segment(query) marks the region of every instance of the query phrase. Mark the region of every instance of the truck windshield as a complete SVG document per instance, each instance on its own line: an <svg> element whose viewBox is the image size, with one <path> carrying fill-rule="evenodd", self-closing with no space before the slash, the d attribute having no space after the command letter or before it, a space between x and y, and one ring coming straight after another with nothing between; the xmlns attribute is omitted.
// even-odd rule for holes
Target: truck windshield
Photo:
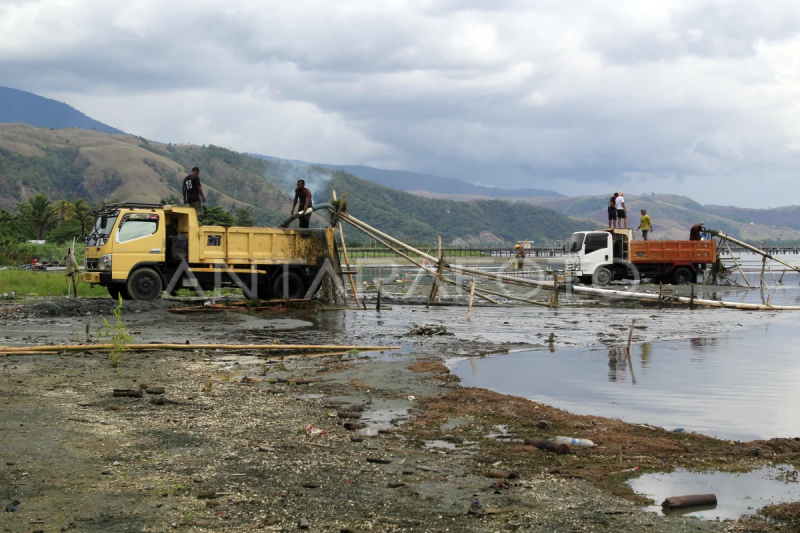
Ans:
<svg viewBox="0 0 800 533"><path fill-rule="evenodd" d="M567 249L569 253L576 253L580 252L583 246L584 241L585 237L585 233L574 233L571 237L569 241Z"/></svg>
<svg viewBox="0 0 800 533"><path fill-rule="evenodd" d="M98 216L93 229L87 238L87 246L102 246L107 240L116 222L118 216L118 212L115 212L105 215L105 221L103 216Z"/></svg>

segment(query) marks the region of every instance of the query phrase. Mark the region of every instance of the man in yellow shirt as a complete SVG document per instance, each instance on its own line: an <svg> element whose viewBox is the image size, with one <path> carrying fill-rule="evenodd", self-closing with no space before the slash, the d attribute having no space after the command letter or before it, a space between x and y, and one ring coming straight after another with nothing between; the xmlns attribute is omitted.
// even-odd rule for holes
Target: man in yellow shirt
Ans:
<svg viewBox="0 0 800 533"><path fill-rule="evenodd" d="M642 209L641 212L641 217L640 224L637 229L641 229L644 241L648 241L648 233L652 231L652 224L649 215L647 215L646 210Z"/></svg>

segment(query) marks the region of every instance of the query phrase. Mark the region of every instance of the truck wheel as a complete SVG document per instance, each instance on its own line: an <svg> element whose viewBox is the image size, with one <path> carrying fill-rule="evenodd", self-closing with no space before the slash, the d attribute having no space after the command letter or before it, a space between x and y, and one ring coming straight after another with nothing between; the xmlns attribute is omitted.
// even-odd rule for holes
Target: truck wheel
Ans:
<svg viewBox="0 0 800 533"><path fill-rule="evenodd" d="M598 267L595 272L592 279L594 285L603 286L610 284L613 279L613 275L611 271L607 268L603 267Z"/></svg>
<svg viewBox="0 0 800 533"><path fill-rule="evenodd" d="M691 270L685 267L682 267L675 270L672 277L673 284L678 285L684 285L692 282L693 274Z"/></svg>
<svg viewBox="0 0 800 533"><path fill-rule="evenodd" d="M150 301L154 300L159 296L163 289L163 283L160 275L154 270L150 268L140 268L133 273L129 278L127 284L127 291L132 300L143 300Z"/></svg>
<svg viewBox="0 0 800 533"><path fill-rule="evenodd" d="M273 291L272 293L275 298L284 298L297 299L305 297L306 289L305 282L302 276L296 273L297 272L282 272L276 276L272 286ZM285 292L284 281L288 276L288 296Z"/></svg>
<svg viewBox="0 0 800 533"><path fill-rule="evenodd" d="M107 287L109 294L111 298L118 301L120 297L124 300L132 300L128 293L127 288L123 285L112 285Z"/></svg>

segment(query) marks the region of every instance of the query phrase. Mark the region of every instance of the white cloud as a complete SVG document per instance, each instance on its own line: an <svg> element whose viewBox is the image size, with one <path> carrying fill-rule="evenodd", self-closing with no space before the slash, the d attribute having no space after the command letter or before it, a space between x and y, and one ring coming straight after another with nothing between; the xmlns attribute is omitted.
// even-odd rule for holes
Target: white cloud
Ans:
<svg viewBox="0 0 800 533"><path fill-rule="evenodd" d="M568 193L612 190L684 192L700 200L755 205L800 204L800 196L790 185L800 162L800 4L786 0L757 4L740 0L621 0L612 3L589 0L499 0L489 3L476 0L299 1L56 0L6 0L0 4L0 83L60 99L113 126L161 141L214 143L240 150L321 162L383 165L517 187L548 187Z"/></svg>

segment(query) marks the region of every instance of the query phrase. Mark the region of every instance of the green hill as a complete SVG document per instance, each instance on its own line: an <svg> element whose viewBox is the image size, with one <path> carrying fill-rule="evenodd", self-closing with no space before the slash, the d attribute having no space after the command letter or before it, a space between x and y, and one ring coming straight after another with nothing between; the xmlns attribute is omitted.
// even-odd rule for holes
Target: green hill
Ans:
<svg viewBox="0 0 800 533"><path fill-rule="evenodd" d="M114 135L79 129L52 130L17 124L0 124L0 208L13 209L20 203L40 192L53 200L82 198L94 205L113 200L122 201L157 202L162 198L181 198L182 179L194 165L201 167L201 178L210 206L219 205L228 210L246 207L251 209L255 223L263 225L275 224L288 217L295 180L304 178L313 192L315 203L330 201L332 188L341 193L348 191L349 209L351 213L383 231L413 242L431 242L440 234L448 244L493 244L528 239L543 243L566 238L572 231L585 228L585 224L545 208L497 200L463 202L423 198L360 179L345 172L310 166L301 167L275 160L266 160L214 146L164 145L127 135ZM321 225L325 219L321 217L315 220Z"/></svg>

